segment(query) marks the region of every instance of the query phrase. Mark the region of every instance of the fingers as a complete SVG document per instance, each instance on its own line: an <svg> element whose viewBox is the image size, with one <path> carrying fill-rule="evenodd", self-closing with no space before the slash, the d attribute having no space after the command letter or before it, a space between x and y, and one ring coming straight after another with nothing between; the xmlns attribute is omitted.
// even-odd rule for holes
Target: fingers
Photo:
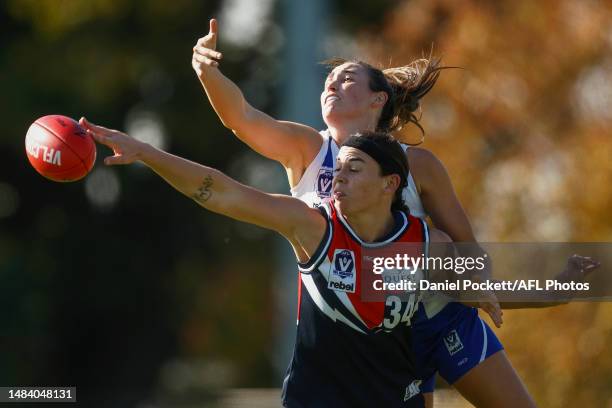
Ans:
<svg viewBox="0 0 612 408"><path fill-rule="evenodd" d="M83 116L78 122L86 129L86 132L98 143L105 145L113 150L114 155L104 159L105 165L116 165L129 164L137 160L143 144L121 132L105 128L101 126L94 125L86 120Z"/></svg>
<svg viewBox="0 0 612 408"><path fill-rule="evenodd" d="M194 52L193 59L196 63L201 64L202 64L213 67L217 67L219 66L219 62L214 59L208 57Z"/></svg>
<svg viewBox="0 0 612 408"><path fill-rule="evenodd" d="M213 19L210 20L209 25L209 35L213 35L216 36L218 31L218 25L217 20L213 18Z"/></svg>
<svg viewBox="0 0 612 408"><path fill-rule="evenodd" d="M215 19L211 19L210 24L209 33L203 37L199 38L195 46L203 46L210 49L214 50L216 49L217 33L217 23Z"/></svg>
<svg viewBox="0 0 612 408"><path fill-rule="evenodd" d="M111 148L115 148L113 137L116 132L110 130L102 127L94 125L90 123L83 117L78 121L85 129L87 134L91 136L94 140L99 143L107 146Z"/></svg>
<svg viewBox="0 0 612 408"><path fill-rule="evenodd" d="M500 328L503 323L503 311L497 298L495 294L491 292L483 292L487 299L480 302L480 306L490 317L497 328Z"/></svg>
<svg viewBox="0 0 612 408"><path fill-rule="evenodd" d="M600 266L600 262L589 257L582 256L574 254L568 258L568 279L582 279Z"/></svg>
<svg viewBox="0 0 612 408"><path fill-rule="evenodd" d="M211 19L209 23L209 32L206 36L199 38L196 44L193 48L193 52L192 63L194 68L197 71L202 68L202 65L214 67L218 67L219 61L223 57L221 53L216 50L216 45L218 28L217 19Z"/></svg>
<svg viewBox="0 0 612 408"><path fill-rule="evenodd" d="M110 156L105 158L104 161L105 165L110 165L108 166L117 165L122 165L131 163L124 155L118 154L113 155L115 156Z"/></svg>
<svg viewBox="0 0 612 408"><path fill-rule="evenodd" d="M81 117L80 121L79 119L79 124L87 130L90 130L91 132L103 135L110 135L116 133L117 131L103 127L103 126L96 125L88 121L85 117Z"/></svg>
<svg viewBox="0 0 612 408"><path fill-rule="evenodd" d="M583 274L584 278L585 277L600 266L601 264L599 261L591 260L589 262L584 265L582 270Z"/></svg>
<svg viewBox="0 0 612 408"><path fill-rule="evenodd" d="M208 37L212 34L210 34L198 40L198 43L193 48L192 64L194 68L197 71L203 67L201 66L218 67L219 65L219 60L223 57L222 54L214 49L214 45L215 44L211 45L211 41Z"/></svg>
<svg viewBox="0 0 612 408"><path fill-rule="evenodd" d="M213 59L218 60L222 59L223 55L219 52L213 49L206 47L205 45L197 44L197 45L193 47L194 55L198 55L205 56L205 57Z"/></svg>
<svg viewBox="0 0 612 408"><path fill-rule="evenodd" d="M109 137L95 132L90 131L92 130L87 129L87 134L88 134L97 142L105 145L111 147L111 141Z"/></svg>
<svg viewBox="0 0 612 408"><path fill-rule="evenodd" d="M93 130L97 130L99 131L103 129L102 127L95 125L89 122L85 117L81 117L79 121L79 124L87 129Z"/></svg>
<svg viewBox="0 0 612 408"><path fill-rule="evenodd" d="M128 162L126 161L124 156L116 151L116 144L112 142L112 137L100 134L92 131L88 129L87 133L91 135L95 141L101 144L105 145L113 150L115 154L114 156L105 157L104 162L106 165L110 165L127 164Z"/></svg>
<svg viewBox="0 0 612 408"><path fill-rule="evenodd" d="M493 303L486 302L481 304L481 308L488 314L496 327L500 328L503 323L503 312L497 302Z"/></svg>
<svg viewBox="0 0 612 408"><path fill-rule="evenodd" d="M498 302L496 301L493 303L488 303L490 311L489 314L491 317L494 323L497 328L500 328L503 322L503 312Z"/></svg>

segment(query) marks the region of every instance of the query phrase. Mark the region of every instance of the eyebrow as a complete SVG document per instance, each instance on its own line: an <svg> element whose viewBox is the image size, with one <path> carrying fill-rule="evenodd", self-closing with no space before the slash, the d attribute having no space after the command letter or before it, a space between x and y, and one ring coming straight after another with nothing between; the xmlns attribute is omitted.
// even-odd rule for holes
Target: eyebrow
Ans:
<svg viewBox="0 0 612 408"><path fill-rule="evenodd" d="M341 71L341 74L347 74L345 73L354 74L358 73L351 68L348 68ZM330 71L326 78L328 78L332 75L333 71L331 73Z"/></svg>
<svg viewBox="0 0 612 408"><path fill-rule="evenodd" d="M356 157L351 157L345 162L360 162L365 163L365 162L362 158ZM335 161L339 162L340 160L340 158L336 158L338 159Z"/></svg>

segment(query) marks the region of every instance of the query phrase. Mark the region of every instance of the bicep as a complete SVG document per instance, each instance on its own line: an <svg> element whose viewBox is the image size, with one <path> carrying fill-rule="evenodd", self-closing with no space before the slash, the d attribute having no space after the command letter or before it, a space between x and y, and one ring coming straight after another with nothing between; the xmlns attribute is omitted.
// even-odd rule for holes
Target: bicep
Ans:
<svg viewBox="0 0 612 408"><path fill-rule="evenodd" d="M474 242L475 238L474 233L468 218L457 196L447 171L441 162L429 152L420 155L418 159L413 161L415 164L415 177L419 179L421 190L420 196L425 210L437 228L441 229L449 235L454 242Z"/></svg>
<svg viewBox="0 0 612 408"><path fill-rule="evenodd" d="M445 232L435 228L431 228L429 232L430 246L429 256L434 257L438 257L443 258L451 255L454 251L453 241L451 239Z"/></svg>
<svg viewBox="0 0 612 408"><path fill-rule="evenodd" d="M265 157L279 162L287 168L302 167L318 150L322 142L320 134L314 129L308 126L292 122L278 120L248 105L245 109L244 119L232 129L237 136L254 150Z"/></svg>
<svg viewBox="0 0 612 408"><path fill-rule="evenodd" d="M444 260L454 256L454 247L451 238L444 232L433 227L430 231L429 236L430 240L428 257L435 259L440 259ZM431 262L431 267L429 270L429 279L433 281L442 281L453 277L451 271L442 267L444 262Z"/></svg>
<svg viewBox="0 0 612 408"><path fill-rule="evenodd" d="M224 193L219 196L213 205L216 207L214 211L240 221L252 224L278 232L291 241L309 241L312 235L317 242L324 233L325 221L319 212L309 207L303 202L293 197L284 195L266 193L232 180L232 184Z"/></svg>

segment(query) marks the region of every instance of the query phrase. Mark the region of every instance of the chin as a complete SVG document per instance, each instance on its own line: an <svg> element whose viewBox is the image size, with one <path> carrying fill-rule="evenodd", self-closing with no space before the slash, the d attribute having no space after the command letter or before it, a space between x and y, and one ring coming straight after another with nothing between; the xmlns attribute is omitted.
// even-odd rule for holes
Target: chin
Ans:
<svg viewBox="0 0 612 408"><path fill-rule="evenodd" d="M333 115L330 109L328 108L326 108L326 109L322 111L322 114L324 122L327 126L328 128L332 126L334 122L333 119Z"/></svg>
<svg viewBox="0 0 612 408"><path fill-rule="evenodd" d="M336 200L335 203L336 203L336 207L345 217L349 218L363 210L363 208L357 208L353 205L351 205L351 201L345 199L340 201Z"/></svg>
<svg viewBox="0 0 612 408"><path fill-rule="evenodd" d="M351 206L344 200L337 200L336 198L335 203L336 209L338 209L343 215L347 215L351 213Z"/></svg>
<svg viewBox="0 0 612 408"><path fill-rule="evenodd" d="M322 114L324 121L328 127L329 127L338 123L342 121L342 119L340 113L334 106L327 106L323 109Z"/></svg>

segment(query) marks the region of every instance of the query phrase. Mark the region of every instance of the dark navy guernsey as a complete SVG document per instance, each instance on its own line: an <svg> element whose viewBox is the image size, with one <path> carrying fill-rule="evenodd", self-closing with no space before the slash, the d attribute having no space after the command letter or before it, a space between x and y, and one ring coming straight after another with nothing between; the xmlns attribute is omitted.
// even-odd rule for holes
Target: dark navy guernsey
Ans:
<svg viewBox="0 0 612 408"><path fill-rule="evenodd" d="M384 241L373 243L365 243L359 239L331 203L324 204L319 208L328 221L327 230L319 247L308 263L299 265L300 273L297 336L294 352L283 386L283 406L290 408L374 408L393 408L424 407L424 401L419 389L422 380L417 375L411 348L410 318L414 312L418 300L413 294L406 302L395 296L388 296L385 302L363 302L361 298L361 247L383 247L393 242L424 242L424 252L428 241L427 225L421 220L400 212L395 212L396 228Z"/></svg>

